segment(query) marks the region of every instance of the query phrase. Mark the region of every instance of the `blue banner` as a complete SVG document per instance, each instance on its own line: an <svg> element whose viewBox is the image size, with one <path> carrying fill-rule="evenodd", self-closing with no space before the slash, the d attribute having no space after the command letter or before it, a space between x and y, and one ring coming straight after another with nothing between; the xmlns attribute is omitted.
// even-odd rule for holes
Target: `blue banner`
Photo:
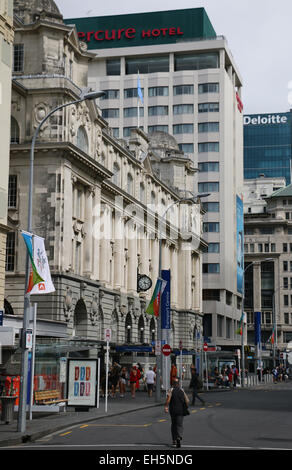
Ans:
<svg viewBox="0 0 292 470"><path fill-rule="evenodd" d="M254 322L255 340L255 344L256 346L261 344L261 312L254 312Z"/></svg>
<svg viewBox="0 0 292 470"><path fill-rule="evenodd" d="M150 346L116 346L116 351L125 352L125 351L130 352L152 352L153 348Z"/></svg>
<svg viewBox="0 0 292 470"><path fill-rule="evenodd" d="M167 284L163 292L161 299L161 328L164 329L171 329L171 275L171 271L169 270L162 270L161 272L161 276L163 280L167 281Z"/></svg>
<svg viewBox="0 0 292 470"><path fill-rule="evenodd" d="M243 293L243 286L244 264L244 224L243 205L243 201L237 194L236 199L236 203L237 225L237 290L239 293Z"/></svg>

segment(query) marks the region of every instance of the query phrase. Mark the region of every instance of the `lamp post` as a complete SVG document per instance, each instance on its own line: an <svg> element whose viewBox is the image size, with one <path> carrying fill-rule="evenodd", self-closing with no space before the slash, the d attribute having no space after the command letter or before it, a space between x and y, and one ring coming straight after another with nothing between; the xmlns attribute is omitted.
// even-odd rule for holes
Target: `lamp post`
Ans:
<svg viewBox="0 0 292 470"><path fill-rule="evenodd" d="M30 319L30 295L27 291L29 276L30 265L28 251L26 257L25 284L24 304L23 323L21 339L21 353L22 357L21 362L20 387L18 419L18 432L24 432L26 428L26 409L28 373L28 350L26 346L26 337ZM98 91L100 92L90 92L82 95L77 100L63 104L55 108L46 115L40 123L34 133L32 140L30 152L30 165L29 186L28 209L28 214L27 231L31 233L32 227L33 199L34 162L34 153L36 141L41 128L46 121L57 111L63 108L88 100L94 100L104 95L104 92Z"/></svg>
<svg viewBox="0 0 292 470"><path fill-rule="evenodd" d="M242 354L241 353L242 366L241 375L242 387L244 387L244 376L245 378L244 369L245 362L244 347L244 308L245 288L245 272L252 266L259 261L258 260L252 262L244 269L243 276L243 287L242 308L242 313L243 317L242 328L242 338L241 342ZM266 258L262 260L259 260L261 262L274 262L274 258ZM261 361L261 357L260 350L261 352L261 347L262 346L258 345L258 351L257 353L259 359L259 356Z"/></svg>
<svg viewBox="0 0 292 470"><path fill-rule="evenodd" d="M161 350L156 359L156 389L155 396L156 402L161 402L161 377L163 377L162 364L163 364L162 359ZM203 194L194 195L190 197L181 198L177 200L170 204L161 217L162 221L164 221L166 215L169 210L174 206L178 204L184 203L188 203L195 204L197 200L210 195L209 193L201 193ZM159 314L157 324L157 340L161 346L162 338L162 330L161 325L162 321L161 314L161 301L160 299L159 308ZM158 278L161 278L162 272L162 235L163 234L159 233L159 257L158 274Z"/></svg>

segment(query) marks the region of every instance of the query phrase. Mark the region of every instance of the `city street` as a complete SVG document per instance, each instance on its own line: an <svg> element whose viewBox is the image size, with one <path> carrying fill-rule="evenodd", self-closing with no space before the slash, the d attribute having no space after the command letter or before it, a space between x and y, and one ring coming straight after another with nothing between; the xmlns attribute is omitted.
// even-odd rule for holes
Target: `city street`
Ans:
<svg viewBox="0 0 292 470"><path fill-rule="evenodd" d="M197 401L196 406L190 408L191 414L184 419L184 434L181 448L175 451L216 450L292 450L292 423L291 419L292 407L292 384L290 382L283 384L271 384L263 389L251 390L240 390L221 392L215 392L203 394L206 401L205 407ZM131 453L135 450L162 451L167 452L172 449L170 430L170 417L165 414L161 406L133 412L123 415L100 419L86 423L76 425L46 436L33 443L18 445L13 449L48 450L127 450Z"/></svg>

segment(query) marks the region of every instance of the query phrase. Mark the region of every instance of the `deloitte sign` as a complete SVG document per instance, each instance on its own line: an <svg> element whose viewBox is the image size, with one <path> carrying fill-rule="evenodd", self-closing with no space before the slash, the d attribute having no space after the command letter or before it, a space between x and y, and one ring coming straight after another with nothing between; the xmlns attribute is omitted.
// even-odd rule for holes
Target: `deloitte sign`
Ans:
<svg viewBox="0 0 292 470"><path fill-rule="evenodd" d="M262 125L281 124L286 124L288 121L288 117L287 115L279 114L266 114L264 115L248 115L244 116L244 125Z"/></svg>

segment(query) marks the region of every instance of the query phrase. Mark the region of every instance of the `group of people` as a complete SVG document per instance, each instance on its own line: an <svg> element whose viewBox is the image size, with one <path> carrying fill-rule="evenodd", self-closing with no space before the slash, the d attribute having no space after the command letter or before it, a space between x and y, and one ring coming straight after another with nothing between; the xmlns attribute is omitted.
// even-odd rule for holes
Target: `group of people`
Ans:
<svg viewBox="0 0 292 470"><path fill-rule="evenodd" d="M108 378L108 389L110 398L115 398L118 390L121 398L124 398L128 387L129 387L132 398L135 398L136 391L140 391L140 379L147 389L148 395L150 397L152 396L156 375L151 366L145 374L141 364L134 364L129 368L122 366L115 362L109 367ZM104 398L106 391L106 373L104 369L101 378L101 385L102 395Z"/></svg>
<svg viewBox="0 0 292 470"><path fill-rule="evenodd" d="M217 367L214 370L214 385L220 387L232 387L230 386L236 387L239 379L239 373L238 369L235 364L234 364L230 366L228 365L222 368L220 373Z"/></svg>
<svg viewBox="0 0 292 470"><path fill-rule="evenodd" d="M274 383L281 382L288 380L289 376L289 369L284 367L284 365L280 365L278 366L277 366L272 369L273 381Z"/></svg>

